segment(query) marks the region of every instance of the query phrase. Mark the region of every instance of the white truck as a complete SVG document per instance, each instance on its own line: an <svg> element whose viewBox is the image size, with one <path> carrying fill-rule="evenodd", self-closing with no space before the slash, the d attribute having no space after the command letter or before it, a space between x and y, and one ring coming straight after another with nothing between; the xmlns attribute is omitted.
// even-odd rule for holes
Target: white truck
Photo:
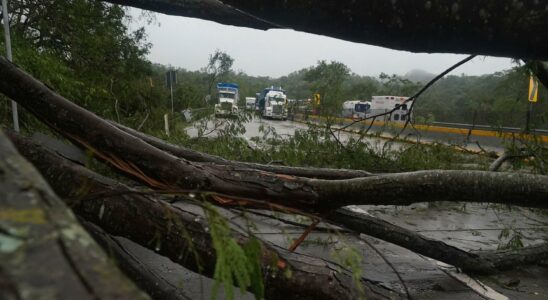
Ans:
<svg viewBox="0 0 548 300"><path fill-rule="evenodd" d="M409 97L399 96L372 96L371 102L371 106L369 112L367 113L367 117L380 114L385 113L394 109L397 108L394 112L379 118L377 120L391 121L400 122L406 122L408 117L412 117L412 115L408 116L409 111L409 107L411 106L413 101L406 102Z"/></svg>
<svg viewBox="0 0 548 300"><path fill-rule="evenodd" d="M248 110L254 111L255 109L255 104L256 98L254 97L246 97L245 100L245 109Z"/></svg>
<svg viewBox="0 0 548 300"><path fill-rule="evenodd" d="M217 83L218 98L218 102L215 106L215 116L220 117L235 116L238 112L239 88L238 84L234 83Z"/></svg>
<svg viewBox="0 0 548 300"><path fill-rule="evenodd" d="M269 118L276 119L286 120L288 115L287 98L285 92L281 91L271 90L266 93L264 100L264 108L261 115L265 118Z"/></svg>
<svg viewBox="0 0 548 300"><path fill-rule="evenodd" d="M355 100L344 101L342 108L342 115L343 117L356 119L364 118L369 111L371 107L371 102L369 101Z"/></svg>

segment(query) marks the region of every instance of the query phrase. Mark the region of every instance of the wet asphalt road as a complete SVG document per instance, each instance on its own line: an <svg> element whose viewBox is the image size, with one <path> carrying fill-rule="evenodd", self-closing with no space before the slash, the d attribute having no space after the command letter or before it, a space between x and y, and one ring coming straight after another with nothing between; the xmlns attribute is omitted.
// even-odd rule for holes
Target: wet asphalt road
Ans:
<svg viewBox="0 0 548 300"><path fill-rule="evenodd" d="M524 245L533 245L548 240L548 216L537 211L521 208L509 208L484 204L469 204L465 206L458 203L438 202L440 203L420 203L405 207L381 206L361 206L360 208L372 215L393 223L466 250L482 250L495 249L506 244L514 235L519 234ZM334 260L333 252L347 246L357 249L361 256L362 277L366 280L376 281L385 286L405 294L407 290L412 299L487 299L469 287L477 283L478 278L465 277L464 281L456 279L455 274L465 276L451 268L447 269L435 261L395 245L364 235L357 236L349 233L332 233L312 232L296 251L303 254ZM125 248L160 278L179 288L180 292L188 299L210 299L214 281L187 270L165 258L124 239L120 239ZM479 278L482 283L493 289L490 299L548 299L548 265L541 265L521 267L516 270L503 272L493 276ZM255 224L254 234L276 245L287 248L293 240L301 235L305 228L284 223L262 216L247 214ZM177 201L174 205L197 212L202 209ZM224 216L243 223L247 222L229 211L223 211ZM253 299L252 295L246 293L236 296L236 299ZM281 218L301 222L293 216L281 214ZM509 231L509 237L500 237L502 231ZM516 286L508 287L507 282L519 282ZM320 223L319 227L326 228L330 225Z"/></svg>
<svg viewBox="0 0 548 300"><path fill-rule="evenodd" d="M410 142L432 143L437 142L449 145L455 145L458 147L473 151L479 151L483 149L499 153L504 151L504 142L503 138L484 136L468 136L460 134L418 131L410 127L398 136ZM246 132L242 136L249 140L254 137L263 137L264 133L259 129L269 127L274 129L277 134L283 136L292 136L296 130L306 130L308 126L305 121L298 120L294 121L271 120L255 117L249 122L245 123ZM372 126L370 133L380 133L380 137L366 137L362 140L369 142L374 149L381 149L384 143L399 133L399 130ZM336 131L335 134L340 141L344 143L351 137L358 138L359 134L346 131ZM205 133L215 128L216 124L222 124L231 120L221 119L208 122L205 130ZM187 128L187 133L192 136L197 136L198 132L195 127ZM366 126L360 125L356 125L347 129L358 131ZM393 142L392 147L400 147L407 142ZM336 128L341 125L333 125ZM215 135L214 131L209 135Z"/></svg>

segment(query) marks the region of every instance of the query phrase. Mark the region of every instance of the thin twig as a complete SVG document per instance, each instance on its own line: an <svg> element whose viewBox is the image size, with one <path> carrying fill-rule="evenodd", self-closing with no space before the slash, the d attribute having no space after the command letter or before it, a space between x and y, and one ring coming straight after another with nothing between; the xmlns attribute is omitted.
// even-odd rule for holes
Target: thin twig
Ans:
<svg viewBox="0 0 548 300"><path fill-rule="evenodd" d="M147 120L150 114L148 111L145 117L141 123L139 125L136 130L139 131L140 131L143 126Z"/></svg>
<svg viewBox="0 0 548 300"><path fill-rule="evenodd" d="M319 224L320 220L319 217L312 222L299 238L294 241L293 243L288 249L289 252L294 252L296 249L304 240L315 227Z"/></svg>

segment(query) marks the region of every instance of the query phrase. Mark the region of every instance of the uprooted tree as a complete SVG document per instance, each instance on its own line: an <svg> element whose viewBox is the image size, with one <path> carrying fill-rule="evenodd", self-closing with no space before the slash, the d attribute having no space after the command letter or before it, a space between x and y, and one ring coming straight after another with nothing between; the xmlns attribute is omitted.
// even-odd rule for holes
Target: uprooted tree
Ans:
<svg viewBox="0 0 548 300"><path fill-rule="evenodd" d="M238 284L270 299L296 297L307 299L340 299L356 297L362 293L368 299L398 299L406 296L365 279L354 283L350 272L327 261L290 252L236 230L196 221L196 213L171 206L162 193L176 194L200 208L215 205L274 210L304 215L391 242L421 254L456 266L468 272L491 273L520 264L533 263L548 257L546 244L513 251L467 252L375 218L358 214L342 207L353 204L407 205L418 202L439 201L488 202L540 208L548 208L548 176L495 172L438 170L404 173L374 174L363 171L286 167L231 161L170 144L101 118L66 99L4 59L0 57L0 92L14 100L52 129L76 145L88 151L122 174L141 183L149 189L131 188L101 175L21 136L10 133L10 138L21 154L34 164L65 204L56 197L39 177L15 152L4 136L0 137L2 160L0 182L10 196L0 202L0 237L9 247L0 247L0 295L15 299L46 293L104 299L145 297L132 284L105 262L107 258L80 227L66 207L70 207L96 239L116 253L121 266L140 287L154 297L168 297L173 287L160 285L117 247L109 235L122 236L151 249L190 269L208 276L223 274L218 268L218 260L227 258L219 250L219 239L212 236L212 228L232 238L225 244L236 243L243 249L256 249L250 253L256 262L248 266L248 274L267 274L262 282L250 283L261 276L237 278ZM369 34L361 36L354 24L344 34L338 31L342 22L350 22L367 8L348 10L352 16L343 15L317 27L316 20L326 20L321 14L307 14L303 20L299 15L307 6L283 6L286 1L272 1L290 14L274 15L268 20L257 1L227 1L232 7L217 1L117 1L113 2L207 18L231 24L263 28L287 26L364 42L374 42L384 36L383 31L393 32L395 28L369 24ZM545 58L542 47L520 47L513 36L493 35L489 43L483 42L483 31L469 32L456 26L452 35L444 33L430 38L444 43L425 43L431 47L417 48L401 35L396 35L395 44L379 41L375 43L411 50L460 51L517 56L534 59ZM440 17L461 24L458 18L453 21L454 12L489 11L489 15L471 19L476 21L495 20L493 16L505 15L502 6L479 8L470 1L463 1ZM41 258L40 251L46 251L68 270L61 275L33 274L32 264ZM532 30L545 24L544 9L524 26ZM527 2L512 12L525 17L537 4ZM345 4L327 1L314 9L345 8ZM545 45L545 35L539 34L530 41ZM62 290L59 281L70 283L71 289ZM416 27L413 40L426 32ZM444 10L436 1L428 10ZM210 212L208 221L223 222ZM21 230L21 219L33 230ZM389 7L383 4L376 9L394 10L396 5ZM403 26L406 6L401 4ZM373 5L378 1L364 1L361 5ZM105 272L113 274L107 278L100 275ZM511 32L520 32L521 28L513 27ZM289 269L293 276L282 276ZM205 7L212 13L204 17ZM90 264L99 266L90 271ZM375 19L382 25L383 17Z"/></svg>

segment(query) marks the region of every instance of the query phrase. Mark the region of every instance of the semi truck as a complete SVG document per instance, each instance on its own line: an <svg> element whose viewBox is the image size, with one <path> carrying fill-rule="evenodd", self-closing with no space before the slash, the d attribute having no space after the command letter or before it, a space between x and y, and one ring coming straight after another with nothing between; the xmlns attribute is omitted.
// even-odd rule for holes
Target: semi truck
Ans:
<svg viewBox="0 0 548 300"><path fill-rule="evenodd" d="M235 116L238 112L239 90L238 84L234 83L217 83L217 90L218 102L215 106L215 116L220 117Z"/></svg>
<svg viewBox="0 0 548 300"><path fill-rule="evenodd" d="M256 105L262 117L267 118L286 120L288 115L288 111L287 98L285 90L280 87L272 86L264 89L261 93L257 95Z"/></svg>
<svg viewBox="0 0 548 300"><path fill-rule="evenodd" d="M265 101L265 106L263 110L262 116L266 118L286 120L288 115L287 97L284 92L278 91L270 91L266 94Z"/></svg>

